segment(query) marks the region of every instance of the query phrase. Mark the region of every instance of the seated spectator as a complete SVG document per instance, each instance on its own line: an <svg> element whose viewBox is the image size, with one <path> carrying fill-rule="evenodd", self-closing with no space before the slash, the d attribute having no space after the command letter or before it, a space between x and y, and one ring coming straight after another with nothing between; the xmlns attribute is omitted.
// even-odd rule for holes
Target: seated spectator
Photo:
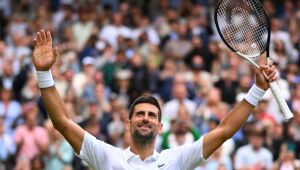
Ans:
<svg viewBox="0 0 300 170"><path fill-rule="evenodd" d="M3 117L0 117L0 170L2 166L5 169L9 169L13 168L12 165L12 159L11 161L12 156L14 156L16 149L16 148L14 140L11 135L9 135L6 131L4 126L4 122Z"/></svg>
<svg viewBox="0 0 300 170"><path fill-rule="evenodd" d="M55 129L50 121L47 121L49 133L50 141L47 154L46 156L45 165L45 169L48 170L62 170L68 167L70 167L73 159L73 150L70 145L56 129Z"/></svg>
<svg viewBox="0 0 300 170"><path fill-rule="evenodd" d="M38 109L36 104L32 102L27 102L24 106L23 110L25 122L25 124L18 126L15 131L15 139L17 147L17 158L16 156L17 165L23 161L20 160L26 160L31 161L34 157L38 155L43 154L47 151L48 147L49 137L48 139L48 134L45 128L38 125L37 123L37 119Z"/></svg>
<svg viewBox="0 0 300 170"><path fill-rule="evenodd" d="M284 170L295 169L300 169L300 160L296 159L295 154L295 150L294 152L292 148L289 148L287 144L283 144L282 146L281 144L280 152L278 160L275 161L273 165L273 168L276 169Z"/></svg>
<svg viewBox="0 0 300 170"><path fill-rule="evenodd" d="M171 121L171 125L170 130L164 133L162 137L162 144L161 148L164 149L174 148L181 145L190 144L200 138L200 135L196 128L192 127L185 122L180 119L175 119Z"/></svg>
<svg viewBox="0 0 300 170"><path fill-rule="evenodd" d="M163 120L167 122L166 123L170 121L171 120L176 118L179 111L181 105L185 105L184 106L187 110L187 112L189 115L191 117L195 115L196 105L197 104L193 101L187 98L187 89L185 84L181 83L176 83L178 84L174 84L172 88L173 92L173 99L165 103L165 104L163 107ZM164 129L167 130L169 129Z"/></svg>
<svg viewBox="0 0 300 170"><path fill-rule="evenodd" d="M12 94L13 93L12 90L4 88L0 91L0 116L3 117L4 125L6 132L12 135L13 131L13 127L12 127L14 122L21 114L22 109L20 103L14 100Z"/></svg>
<svg viewBox="0 0 300 170"><path fill-rule="evenodd" d="M272 165L272 154L267 148L263 147L264 140L265 136L265 129L263 129L257 125L255 124L253 129L251 129L249 136L249 144L246 145L239 148L236 153L234 166L237 170L250 169L271 169Z"/></svg>

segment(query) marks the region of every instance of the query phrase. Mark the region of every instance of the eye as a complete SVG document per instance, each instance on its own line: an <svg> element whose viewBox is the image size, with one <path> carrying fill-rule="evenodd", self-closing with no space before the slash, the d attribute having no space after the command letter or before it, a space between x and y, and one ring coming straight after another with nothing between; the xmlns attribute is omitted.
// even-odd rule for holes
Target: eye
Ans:
<svg viewBox="0 0 300 170"><path fill-rule="evenodd" d="M156 118L157 116L158 115L153 112L150 112L149 111L148 116L152 118Z"/></svg>
<svg viewBox="0 0 300 170"><path fill-rule="evenodd" d="M143 116L144 114L144 112L138 112L137 111L136 116Z"/></svg>

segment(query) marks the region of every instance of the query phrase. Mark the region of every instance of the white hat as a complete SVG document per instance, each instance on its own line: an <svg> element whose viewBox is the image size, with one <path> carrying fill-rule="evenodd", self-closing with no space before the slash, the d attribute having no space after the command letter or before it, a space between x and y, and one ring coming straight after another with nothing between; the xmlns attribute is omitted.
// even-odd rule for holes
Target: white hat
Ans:
<svg viewBox="0 0 300 170"><path fill-rule="evenodd" d="M82 60L83 65L94 65L95 61L95 59L94 58L90 56L86 56L85 58L84 56L83 62Z"/></svg>
<svg viewBox="0 0 300 170"><path fill-rule="evenodd" d="M125 69L117 71L115 76L116 76L117 79L122 80L127 80L131 78L132 76L132 72L128 69Z"/></svg>

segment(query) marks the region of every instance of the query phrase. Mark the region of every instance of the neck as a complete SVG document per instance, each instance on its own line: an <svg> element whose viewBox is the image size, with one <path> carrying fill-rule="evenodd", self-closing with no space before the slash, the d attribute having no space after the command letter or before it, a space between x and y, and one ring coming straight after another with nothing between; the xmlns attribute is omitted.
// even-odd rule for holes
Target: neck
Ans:
<svg viewBox="0 0 300 170"><path fill-rule="evenodd" d="M260 147L256 146L252 146L252 149L256 152L260 150Z"/></svg>
<svg viewBox="0 0 300 170"><path fill-rule="evenodd" d="M147 157L151 156L154 152L154 144L155 144L154 140L150 142L147 142L149 143L134 141L133 139L132 144L130 147L131 152L133 152L135 154L140 156L141 160L145 160Z"/></svg>

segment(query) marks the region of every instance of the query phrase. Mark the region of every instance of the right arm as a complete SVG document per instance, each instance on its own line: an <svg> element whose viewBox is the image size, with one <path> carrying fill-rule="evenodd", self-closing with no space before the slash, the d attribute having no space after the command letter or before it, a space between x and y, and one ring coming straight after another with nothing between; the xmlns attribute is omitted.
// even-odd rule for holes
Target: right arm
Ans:
<svg viewBox="0 0 300 170"><path fill-rule="evenodd" d="M79 155L84 136L84 130L78 125L74 122L72 121L67 112L67 110L64 104L62 99L54 86L51 87L47 88L41 88L41 93L44 105L55 128L56 129L61 133L70 144L73 148L75 152Z"/></svg>
<svg viewBox="0 0 300 170"><path fill-rule="evenodd" d="M72 121L68 114L67 110L63 101L56 89L54 85L47 87L40 87L43 102L47 112L54 126L65 138L70 144L73 148L76 153L79 154L83 141L85 132L82 128ZM57 48L52 49L52 38L50 32L45 33L43 29L42 31L38 32L36 37L34 40L33 63L37 71L46 71L50 70L56 59L58 55Z"/></svg>

